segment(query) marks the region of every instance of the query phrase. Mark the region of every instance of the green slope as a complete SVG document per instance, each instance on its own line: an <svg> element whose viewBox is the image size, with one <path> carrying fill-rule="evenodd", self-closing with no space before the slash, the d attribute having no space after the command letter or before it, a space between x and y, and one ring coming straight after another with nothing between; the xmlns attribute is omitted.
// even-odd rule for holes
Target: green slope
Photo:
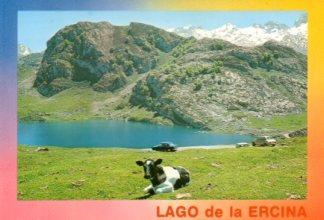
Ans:
<svg viewBox="0 0 324 220"><path fill-rule="evenodd" d="M194 149L181 151L175 153L145 152L138 150L87 148L79 149L49 147L49 152L35 152L36 147L18 146L18 200L51 200L92 199L135 199L143 196L143 188L150 184L143 177L143 170L135 164L135 160L141 160L147 158L163 158L163 165L182 166L190 170L191 176L191 182L189 186L178 190L174 193L153 196L148 199L175 199L176 193L189 193L193 196L189 199L285 199L294 198L305 199L307 194L306 153L306 138L287 139L277 147L225 149L213 150Z"/></svg>

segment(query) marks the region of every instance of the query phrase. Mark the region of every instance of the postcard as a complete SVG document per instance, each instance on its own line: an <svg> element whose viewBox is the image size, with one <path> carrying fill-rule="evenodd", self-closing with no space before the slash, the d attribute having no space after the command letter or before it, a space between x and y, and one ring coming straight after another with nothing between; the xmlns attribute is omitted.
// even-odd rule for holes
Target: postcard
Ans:
<svg viewBox="0 0 324 220"><path fill-rule="evenodd" d="M323 50L321 22L323 4L291 1L248 1L244 2L190 1L95 1L47 2L33 0L25 2L8 1L3 4L0 24L4 27L1 36L1 100L0 209L0 219L222 219L321 219L324 215L320 205L323 200L323 138L323 98L321 60Z"/></svg>

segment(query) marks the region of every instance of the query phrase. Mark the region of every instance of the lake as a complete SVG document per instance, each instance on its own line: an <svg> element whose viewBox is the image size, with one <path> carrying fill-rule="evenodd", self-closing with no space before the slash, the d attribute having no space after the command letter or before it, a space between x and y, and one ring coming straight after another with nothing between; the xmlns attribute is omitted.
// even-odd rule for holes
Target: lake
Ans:
<svg viewBox="0 0 324 220"><path fill-rule="evenodd" d="M166 126L135 122L131 122L104 120L91 120L89 121L57 122L19 122L18 129L18 140L19 144L33 145L40 146L44 145L68 147L112 147L135 148L148 148L164 141L170 141L174 143L178 146L217 145L234 144L240 142L247 142L251 141L253 137L248 135L222 134L218 134L180 126Z"/></svg>

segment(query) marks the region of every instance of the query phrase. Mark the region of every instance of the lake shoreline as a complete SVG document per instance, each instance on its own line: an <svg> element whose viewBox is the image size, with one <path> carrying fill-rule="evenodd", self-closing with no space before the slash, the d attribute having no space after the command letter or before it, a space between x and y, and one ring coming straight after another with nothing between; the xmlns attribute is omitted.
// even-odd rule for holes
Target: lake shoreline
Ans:
<svg viewBox="0 0 324 220"><path fill-rule="evenodd" d="M233 144L223 145L224 144L220 145L209 145L193 146L187 146L177 147L177 151L181 151L195 149L200 149L211 150L224 149L231 148L235 148L235 145ZM142 149L143 151L147 150L145 151L154 151L150 148L145 148L147 149Z"/></svg>

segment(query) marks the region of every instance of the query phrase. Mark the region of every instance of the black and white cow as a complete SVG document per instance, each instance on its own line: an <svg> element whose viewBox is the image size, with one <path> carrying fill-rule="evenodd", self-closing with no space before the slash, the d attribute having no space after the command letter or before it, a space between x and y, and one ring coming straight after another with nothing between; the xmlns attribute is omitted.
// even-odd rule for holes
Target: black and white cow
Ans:
<svg viewBox="0 0 324 220"><path fill-rule="evenodd" d="M178 166L179 167L161 166L162 159L157 159L156 161L149 159L145 161L136 161L136 165L143 166L144 170L144 178L151 180L151 185L150 185L144 189L145 193L155 194L172 192L176 189L180 188L189 184L190 179L190 175L189 171L182 167Z"/></svg>

